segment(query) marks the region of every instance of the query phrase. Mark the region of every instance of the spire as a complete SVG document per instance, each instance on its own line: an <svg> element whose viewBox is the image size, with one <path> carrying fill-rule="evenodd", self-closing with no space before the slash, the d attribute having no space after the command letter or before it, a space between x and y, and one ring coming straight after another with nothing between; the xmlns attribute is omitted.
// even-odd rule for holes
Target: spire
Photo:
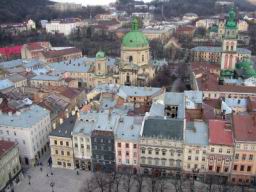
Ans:
<svg viewBox="0 0 256 192"><path fill-rule="evenodd" d="M134 17L131 24L131 31L138 31L138 20Z"/></svg>
<svg viewBox="0 0 256 192"><path fill-rule="evenodd" d="M233 7L232 7L229 12L229 14L228 19L226 23L226 27L231 28L236 28L237 27L236 18L236 14Z"/></svg>

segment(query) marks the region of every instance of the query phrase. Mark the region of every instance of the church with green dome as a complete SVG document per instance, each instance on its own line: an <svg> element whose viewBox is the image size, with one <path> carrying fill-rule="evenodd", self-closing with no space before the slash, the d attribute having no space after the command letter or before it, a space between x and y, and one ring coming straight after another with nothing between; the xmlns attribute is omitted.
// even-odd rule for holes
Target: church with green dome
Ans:
<svg viewBox="0 0 256 192"><path fill-rule="evenodd" d="M108 83L114 83L118 84L125 85L146 86L148 82L154 78L155 74L155 68L152 63L150 57L149 42L145 35L139 30L138 20L135 18L133 18L131 24L131 30L123 38L121 44L121 52L120 59L118 59L114 66L109 67L107 66L108 60L107 56L103 51L99 51L96 53L93 73L91 76L93 86L94 85Z"/></svg>

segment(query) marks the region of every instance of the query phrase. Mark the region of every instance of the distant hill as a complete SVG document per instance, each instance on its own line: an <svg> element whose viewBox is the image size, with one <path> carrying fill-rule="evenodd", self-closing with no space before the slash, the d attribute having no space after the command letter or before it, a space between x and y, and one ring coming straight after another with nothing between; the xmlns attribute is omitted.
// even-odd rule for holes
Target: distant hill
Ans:
<svg viewBox="0 0 256 192"><path fill-rule="evenodd" d="M40 17L40 16L45 14L46 16L48 10L47 5L53 4L52 3L52 2L48 0L1 0L0 7L0 22L3 23L16 22L20 22L33 16L34 17Z"/></svg>

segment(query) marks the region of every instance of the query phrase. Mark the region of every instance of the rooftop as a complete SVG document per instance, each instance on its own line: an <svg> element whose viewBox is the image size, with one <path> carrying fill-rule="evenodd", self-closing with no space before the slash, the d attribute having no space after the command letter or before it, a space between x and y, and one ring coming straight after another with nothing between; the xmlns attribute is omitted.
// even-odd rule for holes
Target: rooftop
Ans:
<svg viewBox="0 0 256 192"><path fill-rule="evenodd" d="M248 114L239 114L237 115L233 115L233 120L234 136L236 141L245 141L250 142L248 141L256 142L256 117L253 113L252 115Z"/></svg>
<svg viewBox="0 0 256 192"><path fill-rule="evenodd" d="M15 143L10 141L0 140L0 158L1 158L9 151L14 147L17 145Z"/></svg>
<svg viewBox="0 0 256 192"><path fill-rule="evenodd" d="M233 137L232 130L227 128L226 126L226 122L222 120L209 120L209 144L216 145L220 145L233 146Z"/></svg>
<svg viewBox="0 0 256 192"><path fill-rule="evenodd" d="M133 140L138 141L139 139L141 129L142 125L143 118L142 117L126 116L121 116L119 120L115 133L117 139L126 140L131 141L129 140Z"/></svg>
<svg viewBox="0 0 256 192"><path fill-rule="evenodd" d="M32 80L36 80L47 81L59 81L63 78L61 76L47 75L38 75L34 77L33 76Z"/></svg>
<svg viewBox="0 0 256 192"><path fill-rule="evenodd" d="M63 123L57 128L50 133L50 136L61 137L70 138L72 137L71 134L75 125L77 117L76 115L74 116L70 116L69 118L65 119Z"/></svg>
<svg viewBox="0 0 256 192"><path fill-rule="evenodd" d="M13 60L0 63L0 68L4 69L8 69L22 66L26 68L30 68L34 66L40 65L43 64L39 61L34 59L16 59L18 60Z"/></svg>
<svg viewBox="0 0 256 192"><path fill-rule="evenodd" d="M191 49L191 51L200 52L207 52L216 53L220 53L222 52L222 48L220 47L204 46L197 46L199 47L195 47ZM237 52L240 54L251 54L251 51L245 48L237 48Z"/></svg>
<svg viewBox="0 0 256 192"><path fill-rule="evenodd" d="M179 140L183 140L184 121L183 120L173 119L167 119L160 117L150 117L145 119L144 124L142 135L144 137L156 137L166 139Z"/></svg>
<svg viewBox="0 0 256 192"><path fill-rule="evenodd" d="M203 121L195 121L191 122L188 122L187 125L185 132L185 144L194 145L208 145L208 128L207 124Z"/></svg>
<svg viewBox="0 0 256 192"><path fill-rule="evenodd" d="M3 79L5 80L0 80L0 91L3 90L13 87L14 87L14 83L7 79Z"/></svg>
<svg viewBox="0 0 256 192"><path fill-rule="evenodd" d="M127 99L129 97L144 96L144 97L148 96L152 96L157 94L160 93L161 89L161 88L146 87L142 87L126 86L120 86L119 90L117 94L119 96L125 99Z"/></svg>
<svg viewBox="0 0 256 192"><path fill-rule="evenodd" d="M4 113L0 114L0 126L9 126L19 128L30 128L34 125L38 123L42 118L44 118L49 115L49 111L37 105L31 105L31 106L24 109L20 112L16 112L16 114L9 115Z"/></svg>

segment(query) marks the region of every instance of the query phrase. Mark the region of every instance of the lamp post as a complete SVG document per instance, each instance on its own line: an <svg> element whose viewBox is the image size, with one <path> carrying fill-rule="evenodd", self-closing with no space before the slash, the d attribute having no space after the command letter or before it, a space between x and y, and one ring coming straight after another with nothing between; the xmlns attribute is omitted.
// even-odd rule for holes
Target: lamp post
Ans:
<svg viewBox="0 0 256 192"><path fill-rule="evenodd" d="M28 177L29 183L27 184L31 185L30 179L31 181L31 176L29 174Z"/></svg>
<svg viewBox="0 0 256 192"><path fill-rule="evenodd" d="M50 186L52 188L52 192L54 192L54 188L55 182L51 181Z"/></svg>

